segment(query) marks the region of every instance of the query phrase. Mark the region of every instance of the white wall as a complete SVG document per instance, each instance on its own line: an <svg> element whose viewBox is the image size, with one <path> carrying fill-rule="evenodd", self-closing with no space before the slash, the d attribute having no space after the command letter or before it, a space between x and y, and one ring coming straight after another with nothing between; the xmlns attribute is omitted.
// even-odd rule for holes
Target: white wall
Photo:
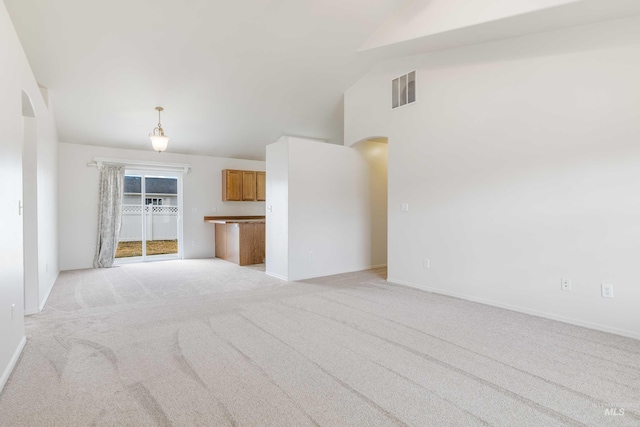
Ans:
<svg viewBox="0 0 640 427"><path fill-rule="evenodd" d="M39 312L40 299L39 295L38 240L37 167L37 121L35 117L23 116L23 149L22 156L23 188L23 242L24 276L24 308L26 314L33 314ZM23 103L28 102L31 106L31 101L23 98Z"/></svg>
<svg viewBox="0 0 640 427"><path fill-rule="evenodd" d="M288 137L283 137L277 142L266 146L266 225L266 246L265 251L266 255L265 270L267 274L286 280L289 275L288 242L289 236L288 232L289 226L289 192L288 188L289 174L289 146Z"/></svg>
<svg viewBox="0 0 640 427"><path fill-rule="evenodd" d="M378 232L384 234L384 230L374 228L373 210L377 208L373 204L370 173L372 173L365 146L360 150L301 138L284 137L278 142L267 147L268 180L275 179L269 175L276 175L279 182L277 190L273 186L273 181L268 181L267 205L272 205L273 212L267 214L267 272L291 280L296 280L361 270L386 263L385 248L374 248L373 241L379 243L384 239L372 237ZM281 229L286 225L286 233Z"/></svg>
<svg viewBox="0 0 640 427"><path fill-rule="evenodd" d="M57 214L57 138L53 113L50 106L44 100L42 94L48 96L47 90L39 87L35 97L42 101L43 113L36 117L31 96L23 95L23 150L22 155L24 214L24 287L25 291L24 306L26 315L38 313L42 310L59 272L58 265Z"/></svg>
<svg viewBox="0 0 640 427"><path fill-rule="evenodd" d="M4 385L25 341L24 330L23 235L23 217L19 215L18 202L23 199L22 176L23 116L22 103L22 91L29 95L37 122L37 132L38 150L41 144L54 157L43 163L37 162L38 179L34 180L40 192L40 179L51 181L55 187L56 178L55 169L50 169L46 166L56 162L55 149L56 137L54 118L43 99L3 3L0 3L0 94L0 134L2 138L0 145L0 196L4 202L0 206L0 389ZM50 276L57 276L57 245L54 229L52 234L43 234L38 236L46 250L38 254L39 258L47 260L50 264ZM38 217L49 215L55 220L55 204L47 206L38 207Z"/></svg>
<svg viewBox="0 0 640 427"><path fill-rule="evenodd" d="M37 174L38 188L37 194L38 210L38 280L39 310L42 309L51 291L59 273L58 232L58 142L55 127L55 100L47 102L49 113L46 122L41 115L38 119L38 137L37 154L38 170ZM49 96L46 90L41 90L45 95Z"/></svg>
<svg viewBox="0 0 640 427"><path fill-rule="evenodd" d="M204 156L185 155L166 152L159 154L153 151L150 146L148 151L122 149L64 143L60 143L58 148L59 164L58 198L59 214L60 266L61 270L92 268L97 232L98 190L99 172L97 168L86 166L96 157L103 157L173 163L189 163L192 167L191 172L183 177L184 239L184 258L206 258L215 256L214 225L203 222L203 217L209 215L264 215L265 202L222 202L221 169L265 170L265 162Z"/></svg>
<svg viewBox="0 0 640 427"><path fill-rule="evenodd" d="M410 57L381 64L345 93L345 141L350 144L374 136L389 136L389 280L431 290L640 338L640 287L637 269L640 245L640 100L637 89L640 66L640 18L636 17L483 45ZM390 79L412 69L418 69L417 104L390 111ZM600 283L613 283L615 299L605 299L600 296ZM560 291L560 277L572 278L573 290L569 293ZM430 258L431 268L423 269L423 258ZM409 212L400 212L401 203L409 203Z"/></svg>

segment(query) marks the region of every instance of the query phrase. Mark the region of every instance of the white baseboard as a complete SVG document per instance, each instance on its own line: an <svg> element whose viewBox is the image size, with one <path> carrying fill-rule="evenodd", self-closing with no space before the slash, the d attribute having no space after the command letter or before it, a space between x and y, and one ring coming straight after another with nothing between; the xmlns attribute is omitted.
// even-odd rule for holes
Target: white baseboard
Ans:
<svg viewBox="0 0 640 427"><path fill-rule="evenodd" d="M301 277L295 278L291 278L290 281L297 281L306 280L337 275L342 274L354 273L356 272L365 271L377 268L386 267L386 264L382 264L378 265L372 265L350 268L346 270L342 270L328 271L324 272L319 275Z"/></svg>
<svg viewBox="0 0 640 427"><path fill-rule="evenodd" d="M288 279L286 277L276 274L265 271L265 275L276 278L281 280L288 281Z"/></svg>
<svg viewBox="0 0 640 427"><path fill-rule="evenodd" d="M60 272L58 271L57 275L56 273L56 277L53 281L53 282L49 288L48 292L47 293L43 299L40 304L39 309L40 313L43 310L46 303L47 302L50 295L56 282Z"/></svg>
<svg viewBox="0 0 640 427"><path fill-rule="evenodd" d="M56 277L50 287L47 293L40 303L39 308L36 310L25 310L25 316L29 316L33 315L38 314L43 310L46 303L51 293L56 282L60 272L56 273Z"/></svg>
<svg viewBox="0 0 640 427"><path fill-rule="evenodd" d="M505 309L530 315L544 318L578 326L640 340L640 334L635 332L611 327L599 324L545 312L512 305L473 296L446 291L440 289L418 284L395 279L388 277L387 282L398 284L430 292L453 297Z"/></svg>
<svg viewBox="0 0 640 427"><path fill-rule="evenodd" d="M375 265L360 267L352 270L344 271L331 272L324 274L322 276L318 276L306 277L293 279L290 281L295 281L312 279L314 278L331 276L341 274L351 273L361 271L363 271L380 268L387 267L387 264L378 264L380 265ZM265 271L265 274L272 277L287 281L289 281L289 279L283 276L272 273Z"/></svg>
<svg viewBox="0 0 640 427"><path fill-rule="evenodd" d="M27 337L23 336L10 361L8 365L0 378L0 391L2 391L12 372L26 344L26 338Z"/></svg>
<svg viewBox="0 0 640 427"><path fill-rule="evenodd" d="M387 264L380 264L376 265L373 265L366 269L373 269L382 268L386 268L387 266Z"/></svg>

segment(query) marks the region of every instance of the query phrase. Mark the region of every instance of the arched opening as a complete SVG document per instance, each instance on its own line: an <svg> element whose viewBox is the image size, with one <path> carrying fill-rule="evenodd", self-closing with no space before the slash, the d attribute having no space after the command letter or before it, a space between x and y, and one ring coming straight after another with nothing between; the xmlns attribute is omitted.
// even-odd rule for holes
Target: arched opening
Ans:
<svg viewBox="0 0 640 427"><path fill-rule="evenodd" d="M39 312L38 253L38 230L37 207L37 125L34 106L28 93L22 90L23 135L22 156L23 198L23 246L24 268L24 304L25 314L34 314Z"/></svg>
<svg viewBox="0 0 640 427"><path fill-rule="evenodd" d="M23 90L22 91L22 113L23 117L28 117L35 118L35 111L29 95Z"/></svg>
<svg viewBox="0 0 640 427"><path fill-rule="evenodd" d="M368 217L371 229L371 257L374 265L382 267L387 265L388 251L388 229L387 225L388 221L388 138L377 136L362 140L353 145L352 148L356 149L366 161L369 167L369 201L370 210Z"/></svg>

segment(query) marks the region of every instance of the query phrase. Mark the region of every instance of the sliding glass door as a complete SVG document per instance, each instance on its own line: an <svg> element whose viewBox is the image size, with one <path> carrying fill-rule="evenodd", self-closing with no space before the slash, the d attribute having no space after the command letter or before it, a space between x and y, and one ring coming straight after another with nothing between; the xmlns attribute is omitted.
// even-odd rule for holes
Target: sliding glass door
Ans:
<svg viewBox="0 0 640 427"><path fill-rule="evenodd" d="M116 258L118 262L129 262L165 259L182 258L182 207L181 174L177 173L145 171L126 170L122 222Z"/></svg>

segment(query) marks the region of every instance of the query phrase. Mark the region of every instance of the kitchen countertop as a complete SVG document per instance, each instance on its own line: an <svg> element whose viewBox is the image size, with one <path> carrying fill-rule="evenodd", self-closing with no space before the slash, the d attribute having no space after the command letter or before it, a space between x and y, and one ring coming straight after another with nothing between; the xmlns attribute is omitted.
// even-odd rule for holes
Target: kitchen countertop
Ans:
<svg viewBox="0 0 640 427"><path fill-rule="evenodd" d="M266 221L265 216L205 216L203 221L217 224L242 223L265 223Z"/></svg>

